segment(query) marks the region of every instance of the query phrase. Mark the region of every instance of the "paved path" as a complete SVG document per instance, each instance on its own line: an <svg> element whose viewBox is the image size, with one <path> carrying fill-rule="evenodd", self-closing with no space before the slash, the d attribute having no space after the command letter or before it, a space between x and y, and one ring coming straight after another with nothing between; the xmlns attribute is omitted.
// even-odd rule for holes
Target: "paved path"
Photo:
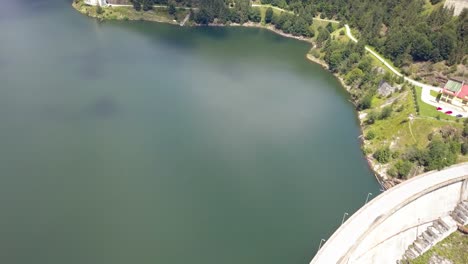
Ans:
<svg viewBox="0 0 468 264"><path fill-rule="evenodd" d="M346 263L342 257L359 244L364 234L374 227L375 222L381 217L392 213L392 210L399 207L403 201L411 200L413 196L418 195L433 187L443 183L463 176L468 175L468 163L463 163L448 168L441 171L434 171L420 175L404 182L388 190L369 202L350 217L328 240L312 260L310 264L319 264Z"/></svg>
<svg viewBox="0 0 468 264"><path fill-rule="evenodd" d="M422 88L421 100L425 103L431 105L435 107L441 107L445 111L452 111L454 116L457 115L462 115L463 117L467 117L468 113L460 108L452 105L447 104L443 104L436 101L436 98L430 95L431 90L439 92L441 88L440 87L436 87L419 82L408 77L404 76L404 80L405 80L414 85ZM370 48L366 46L365 49L381 62L391 71L396 75L400 77L404 75L399 72L382 57ZM349 25L345 25L347 35L352 41L357 43L358 41L352 34Z"/></svg>

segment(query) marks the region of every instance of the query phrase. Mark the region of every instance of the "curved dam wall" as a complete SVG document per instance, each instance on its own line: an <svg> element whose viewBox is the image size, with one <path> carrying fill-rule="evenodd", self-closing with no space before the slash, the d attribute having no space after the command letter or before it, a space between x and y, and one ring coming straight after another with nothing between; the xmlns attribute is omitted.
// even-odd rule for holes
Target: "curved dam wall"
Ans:
<svg viewBox="0 0 468 264"><path fill-rule="evenodd" d="M440 217L448 216L460 201L468 199L468 163L464 163L439 171L430 172L411 179L383 193L356 212L332 235L312 260L311 264L377 263L381 264L394 263L401 259L406 250L424 230Z"/></svg>

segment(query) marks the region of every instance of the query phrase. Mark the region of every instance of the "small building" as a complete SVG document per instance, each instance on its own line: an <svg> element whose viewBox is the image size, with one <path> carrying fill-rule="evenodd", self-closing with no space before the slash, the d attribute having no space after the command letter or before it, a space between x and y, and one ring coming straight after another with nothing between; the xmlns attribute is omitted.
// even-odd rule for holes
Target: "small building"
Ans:
<svg viewBox="0 0 468 264"><path fill-rule="evenodd" d="M468 104L468 85L465 81L461 81L454 79L449 79L442 90L441 93L440 101L446 102L452 104L456 106L467 106Z"/></svg>
<svg viewBox="0 0 468 264"><path fill-rule="evenodd" d="M380 95L385 97L391 95L397 88L392 86L388 83L384 81L381 81L377 90L377 93Z"/></svg>

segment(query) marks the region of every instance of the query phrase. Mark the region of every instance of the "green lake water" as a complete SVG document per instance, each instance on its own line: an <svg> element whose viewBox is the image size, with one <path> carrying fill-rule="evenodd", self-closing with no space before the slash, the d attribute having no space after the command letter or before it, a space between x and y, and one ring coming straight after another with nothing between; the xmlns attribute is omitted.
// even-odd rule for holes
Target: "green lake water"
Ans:
<svg viewBox="0 0 468 264"><path fill-rule="evenodd" d="M0 264L114 264L118 263L201 264L307 264L315 254L321 238L328 238L340 224L344 212L352 213L363 205L368 192L379 193L378 185L360 150L358 125L355 112L344 90L331 74L305 59L309 44L278 36L265 30L241 28L186 28L146 22L100 22L77 13L71 6L71 0L2 0L0 13Z"/></svg>

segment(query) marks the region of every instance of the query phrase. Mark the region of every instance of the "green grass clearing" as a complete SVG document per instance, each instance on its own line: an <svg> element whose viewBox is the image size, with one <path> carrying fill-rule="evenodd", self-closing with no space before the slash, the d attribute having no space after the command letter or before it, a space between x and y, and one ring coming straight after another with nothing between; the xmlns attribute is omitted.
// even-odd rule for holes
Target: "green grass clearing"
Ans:
<svg viewBox="0 0 468 264"><path fill-rule="evenodd" d="M430 258L436 254L439 256L449 260L454 264L464 264L468 263L468 236L461 233L457 231L442 241L437 244L432 248L421 256L414 260L410 261L411 264L425 264L429 263Z"/></svg>

